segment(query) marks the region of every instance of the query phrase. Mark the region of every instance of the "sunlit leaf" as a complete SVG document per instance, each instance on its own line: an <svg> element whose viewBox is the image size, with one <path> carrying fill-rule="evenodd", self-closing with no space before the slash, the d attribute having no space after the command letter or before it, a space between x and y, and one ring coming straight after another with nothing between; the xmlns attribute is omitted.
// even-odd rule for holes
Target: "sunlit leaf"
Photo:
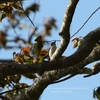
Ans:
<svg viewBox="0 0 100 100"><path fill-rule="evenodd" d="M76 37L74 37L73 39L72 37L72 42L77 41L80 39Z"/></svg>
<svg viewBox="0 0 100 100"><path fill-rule="evenodd" d="M73 44L73 48L79 47L82 43L83 41L84 40L80 38L83 38L80 36L79 38L75 37L72 39Z"/></svg>
<svg viewBox="0 0 100 100"><path fill-rule="evenodd" d="M44 59L48 57L48 50L44 49L42 49L40 53L38 59L39 57L39 61L37 62L42 62Z"/></svg>
<svg viewBox="0 0 100 100"><path fill-rule="evenodd" d="M28 58L25 62L25 64L33 64L33 58L29 59Z"/></svg>
<svg viewBox="0 0 100 100"><path fill-rule="evenodd" d="M42 49L40 53L40 55L45 57L46 56L48 55L48 50L44 49Z"/></svg>
<svg viewBox="0 0 100 100"><path fill-rule="evenodd" d="M81 39L79 39L78 44L79 47L82 43L84 41Z"/></svg>
<svg viewBox="0 0 100 100"><path fill-rule="evenodd" d="M15 52L13 59L14 62L20 64L22 64L24 61L23 55L22 55L18 53L16 54Z"/></svg>
<svg viewBox="0 0 100 100"><path fill-rule="evenodd" d="M76 48L78 45L78 41L77 41L73 43L73 48Z"/></svg>

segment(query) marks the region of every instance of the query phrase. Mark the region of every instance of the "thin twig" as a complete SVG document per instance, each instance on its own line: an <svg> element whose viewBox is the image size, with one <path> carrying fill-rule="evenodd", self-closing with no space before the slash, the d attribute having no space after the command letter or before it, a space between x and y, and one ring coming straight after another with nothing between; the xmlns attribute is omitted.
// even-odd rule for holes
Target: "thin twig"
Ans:
<svg viewBox="0 0 100 100"><path fill-rule="evenodd" d="M70 38L71 38L77 34L84 26L89 20L100 8L99 6L89 17L78 30L78 31L75 32Z"/></svg>
<svg viewBox="0 0 100 100"><path fill-rule="evenodd" d="M24 86L26 87L22 87L11 90L3 92L0 93L0 95L11 92L13 91L22 89L30 87L31 86Z"/></svg>
<svg viewBox="0 0 100 100"><path fill-rule="evenodd" d="M8 19L9 22L13 30L16 35L17 37L18 35L14 27L10 21L10 19Z"/></svg>
<svg viewBox="0 0 100 100"><path fill-rule="evenodd" d="M71 74L71 75L60 80L55 81L49 84L53 84L62 82L71 78L75 76L76 75L78 74L76 72L75 74Z"/></svg>
<svg viewBox="0 0 100 100"><path fill-rule="evenodd" d="M50 43L49 42L57 41L60 42L62 40L51 40L49 41L45 40L44 42Z"/></svg>
<svg viewBox="0 0 100 100"><path fill-rule="evenodd" d="M33 26L35 27L34 23L32 21L28 15L26 13L23 7L21 0L20 0L20 4L24 13L30 21Z"/></svg>

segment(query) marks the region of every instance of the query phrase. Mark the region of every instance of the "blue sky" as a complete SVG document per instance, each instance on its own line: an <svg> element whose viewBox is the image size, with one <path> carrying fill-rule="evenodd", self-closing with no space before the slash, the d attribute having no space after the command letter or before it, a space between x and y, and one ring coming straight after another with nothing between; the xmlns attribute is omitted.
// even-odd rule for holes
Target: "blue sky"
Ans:
<svg viewBox="0 0 100 100"><path fill-rule="evenodd" d="M48 86L44 91L41 97L41 100L81 100L93 100L93 89L98 86L100 85L100 84L98 81L99 77L100 74L87 78L83 78L83 75L78 75L64 82ZM51 37L47 37L48 40L60 40L60 36L58 34L61 26L64 13L69 0L53 0L55 1L49 0L40 0L40 10L36 15L34 22L37 26L38 24L36 23L40 23L42 22L44 17L48 16L52 16L57 19L58 30L55 30L55 28L52 32L52 36ZM94 10L100 6L100 1L98 0L80 0L80 1L77 6L71 26L70 30L71 34L71 35L75 33L82 25L87 19ZM76 36L84 36L89 32L94 29L100 26L100 10L98 10L92 17L84 27ZM9 55L7 51L7 53L3 50L1 50L0 53L0 58L11 58L12 56L12 51L9 51ZM67 50L64 53L64 55L68 56L75 52L76 49L73 49L72 47L72 43L70 43ZM25 3L26 7L28 5L29 1L26 0ZM91 64L87 66L90 67L94 64ZM57 45L59 45L59 42L57 42ZM15 51L19 51L17 50L15 49ZM31 2L31 0L30 0L30 4ZM2 24L2 23L0 24L1 26ZM25 80L26 79L22 80L25 81Z"/></svg>
<svg viewBox="0 0 100 100"><path fill-rule="evenodd" d="M81 100L93 100L93 89L98 86L100 85L98 82L98 79L100 74L98 74L98 75L87 78L83 78L83 75L78 75L64 82L53 85L48 86L47 89L45 89L42 96L41 95L41 100ZM40 5L41 3L41 10L40 8L41 13L38 13L36 19L40 19L40 22L44 16L54 16L57 20L58 28L59 28L56 32L55 29L52 33L52 37L48 39L51 39L49 40L56 39L60 39L60 36L59 38L58 33L60 29L62 22L63 17L66 7L68 3L68 0L59 0L50 1L52 0L45 1L47 0L41 0ZM80 0L80 1L77 6L77 8L75 12L72 24L70 29L71 35L75 33L82 25L94 10L100 6L100 1L98 0L93 1L89 0ZM100 10L96 12L84 27L76 36L84 36L89 32L94 29L100 26L100 18L99 20L100 14ZM72 48L72 44L71 42L68 48L64 53L66 56L71 54L76 51L73 49ZM89 67L93 65L91 64L87 66Z"/></svg>

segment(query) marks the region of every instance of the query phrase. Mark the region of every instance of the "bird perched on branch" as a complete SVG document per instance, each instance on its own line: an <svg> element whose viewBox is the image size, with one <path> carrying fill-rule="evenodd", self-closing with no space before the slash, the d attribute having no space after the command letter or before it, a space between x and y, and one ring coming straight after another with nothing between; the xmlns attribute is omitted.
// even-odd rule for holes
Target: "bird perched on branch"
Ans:
<svg viewBox="0 0 100 100"><path fill-rule="evenodd" d="M55 41L51 43L49 51L49 57L51 61L52 56L54 53L57 47L56 46L56 41Z"/></svg>

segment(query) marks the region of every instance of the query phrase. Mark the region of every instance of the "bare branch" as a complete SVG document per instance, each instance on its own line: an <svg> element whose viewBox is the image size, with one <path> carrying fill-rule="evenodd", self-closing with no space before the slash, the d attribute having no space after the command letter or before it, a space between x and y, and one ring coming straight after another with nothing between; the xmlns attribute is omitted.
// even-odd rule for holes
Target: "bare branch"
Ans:
<svg viewBox="0 0 100 100"><path fill-rule="evenodd" d="M81 62L73 66L71 66L67 69L61 69L57 70L57 73L55 69L55 72L50 75L58 76L56 77L60 76L59 77L58 79L64 77L65 76L66 76L66 78L64 78L60 80L55 79L58 80L51 83L52 84L53 84L61 82L69 79L72 78L72 77L77 75L78 74L92 74L90 73L95 72L94 70L93 72L92 69L95 68L93 69L98 69L99 67L98 65L98 68L96 68L92 67L94 68L88 68L84 68L85 66L92 62L97 61L100 59L100 54L99 56L100 52L100 46L96 46L98 47L94 47L94 48L88 57L86 58ZM97 70L96 71L96 73L98 71L99 73L100 70ZM66 75L69 75L70 73L70 76L67 76Z"/></svg>
<svg viewBox="0 0 100 100"><path fill-rule="evenodd" d="M24 64L26 65L20 64L0 64L0 79L4 78L7 75L18 74L22 74L30 72L34 72L33 73L40 71L47 71L59 69L69 68L69 67L74 65L80 62L86 58L91 52L95 45L100 39L100 27L95 30L91 32L85 37L84 37L83 41L84 40L76 52L72 55L63 59L60 59L52 61L46 63L32 64Z"/></svg>
<svg viewBox="0 0 100 100"><path fill-rule="evenodd" d="M89 77L93 75L98 74L100 71L100 62L97 63L90 68L87 68L87 70L91 70L91 73L88 73L88 75L85 75L84 78ZM85 71L84 70L84 72L85 72Z"/></svg>
<svg viewBox="0 0 100 100"><path fill-rule="evenodd" d="M20 4L24 13L27 17L33 26L34 28L35 26L34 24L28 15L25 11L22 4L21 0L19 0L20 2Z"/></svg>
<svg viewBox="0 0 100 100"><path fill-rule="evenodd" d="M10 59L3 59L5 60L1 59L0 58L0 63L11 63L13 61Z"/></svg>
<svg viewBox="0 0 100 100"><path fill-rule="evenodd" d="M89 20L100 8L99 6L88 18L78 30L73 34L70 38L74 37L85 25Z"/></svg>
<svg viewBox="0 0 100 100"><path fill-rule="evenodd" d="M58 76L58 72L57 71L51 71L51 72L49 72L48 73L46 72L43 74L43 76L40 77L32 86L32 87L29 88L26 92L26 94L28 94L28 97L31 97L32 98L32 97L36 100L37 100L38 97L41 95L44 89L49 85L50 83L53 82L55 79L58 79L60 77ZM97 41L95 40L96 38L95 39L93 37L90 36L93 35L94 36L93 33L95 33L96 36L96 33L100 33L96 30L94 32L93 31L88 34L87 37L84 38L84 42L82 43L82 45L79 47L81 49L77 50L76 54L74 53L76 56L75 57L79 57L83 51L84 52L84 50L82 50L83 48L85 48L85 54L87 54L88 57L90 51L91 52L94 46L93 45L95 45L93 42L95 41L96 43L98 40ZM91 39L93 40L92 43L94 44L90 46L90 44L88 44L88 42L90 42ZM68 64L67 64L69 61L67 62L68 59L66 58L66 62L67 62L66 65L63 65L63 66L67 66ZM72 59L72 60L70 59L71 61L76 60L77 58ZM36 95L36 97L33 97L33 94ZM86 50L86 47L88 48L89 51ZM81 50L82 51L80 54L79 51ZM76 55L78 51L79 56L78 55ZM85 43L85 45L83 45L83 43ZM36 92L36 90L40 90ZM72 56L74 55L71 56L69 56L73 58ZM80 58L80 60L83 55ZM81 48L81 46L83 47ZM90 47L89 49L88 47ZM56 65L54 67L56 67ZM62 66L60 66L61 68ZM87 41L87 44L86 41ZM87 52L88 52L88 55ZM92 34L90 35L90 34ZM79 62L81 62L79 61ZM100 30L100 29L99 29ZM89 37L88 36L89 36ZM87 37L88 37L88 38ZM89 40L88 39L89 39ZM86 40L86 41L85 40ZM88 41L87 40L88 40ZM83 45L83 46L82 45ZM87 47L88 46L88 47ZM93 46L93 47L92 46ZM85 57L84 57L85 58ZM65 63L65 62L64 62Z"/></svg>
<svg viewBox="0 0 100 100"><path fill-rule="evenodd" d="M65 78L63 78L63 79L52 82L51 84L59 83L69 79L77 75L77 73L73 74L71 74ZM65 72L65 71L64 70L64 72ZM64 76L65 76L65 75L64 74ZM63 77L63 76L62 75L62 77Z"/></svg>
<svg viewBox="0 0 100 100"><path fill-rule="evenodd" d="M70 27L72 20L75 10L77 4L79 0L70 0L65 12L62 24L61 29L59 34L61 37L61 42L59 46L55 52L52 57L52 61L54 59L58 59L63 53L66 49L69 43L70 39Z"/></svg>
<svg viewBox="0 0 100 100"><path fill-rule="evenodd" d="M52 82L58 79L62 76L58 73L59 72L52 69L62 69L62 68L66 68L66 71L67 71L67 68L72 68L71 66L75 65L75 64L77 64L83 60L90 54L95 45L100 40L100 34L99 33L100 33L100 28L98 28L95 30L89 33L86 37L84 37L84 40L83 43L80 46L77 51L72 55L64 59L56 60L56 61L52 61L44 64L44 63L37 64L35 65L34 64L30 66L30 65L24 65L22 66L22 69L18 67L19 65L16 66L15 65L13 65L13 69L12 69L12 66L9 65L9 68L7 69L5 68L5 70L8 70L8 71L3 73L4 74L7 73L7 72L10 71L12 73L14 71L14 73L17 73L18 70L18 71L23 73L24 72L25 73L25 70L29 72L37 72L37 71L42 69L42 70L46 70L47 71L49 69L53 70L54 71L48 72L49 73L45 72L41 77L39 77L39 79L35 81L35 83L31 87L27 89L26 93L25 93L26 98L29 98L27 100L29 99L30 100L30 98L33 98L34 100L37 100L39 97L42 94L43 90ZM82 66L80 67L78 66L78 69L83 68L84 66ZM72 69L75 70L75 68L77 69L77 66L75 68ZM83 63L83 62L81 64L83 63L85 65L86 63ZM1 72L0 74L2 73L2 71L0 71ZM1 75L0 75L0 78L1 78ZM14 99L14 100L17 100L17 99ZM0 67L1 69L2 67ZM15 70L15 68L17 69ZM10 69L9 71L8 69ZM63 69L64 71L65 69ZM86 52L84 53L84 52ZM81 56L80 56L81 55ZM87 60L88 61L88 60ZM21 66L20 66L21 67ZM4 69L3 69L4 70ZM23 69L23 70L22 69ZM25 69L25 70L24 70ZM10 74L10 73L9 73ZM58 74L59 74L59 75ZM4 76L3 76L4 77ZM38 91L39 90L39 91ZM22 100L23 100L23 99Z"/></svg>
<svg viewBox="0 0 100 100"><path fill-rule="evenodd" d="M0 95L7 93L9 93L13 91L18 90L24 89L29 87L31 86L27 86L23 87L17 88L3 92L0 93Z"/></svg>

